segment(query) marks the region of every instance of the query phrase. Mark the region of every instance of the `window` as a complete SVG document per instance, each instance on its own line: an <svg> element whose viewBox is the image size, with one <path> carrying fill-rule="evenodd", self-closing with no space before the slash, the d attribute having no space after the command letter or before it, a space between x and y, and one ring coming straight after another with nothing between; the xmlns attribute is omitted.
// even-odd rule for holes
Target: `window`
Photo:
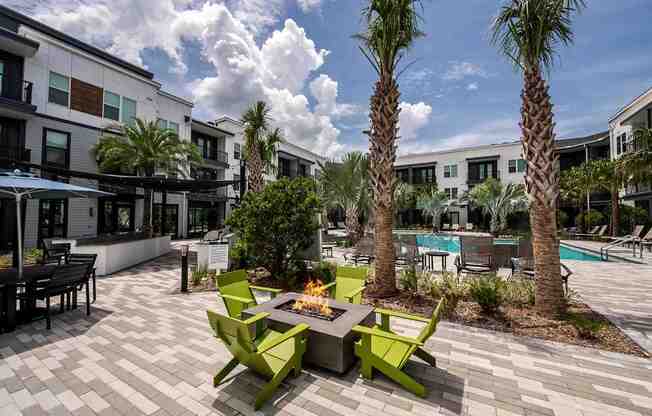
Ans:
<svg viewBox="0 0 652 416"><path fill-rule="evenodd" d="M409 170L405 169L401 170L397 170L396 173L397 177L401 182L405 183L409 183Z"/></svg>
<svg viewBox="0 0 652 416"><path fill-rule="evenodd" d="M42 159L44 164L57 166L59 167L68 168L69 164L69 154L70 134L54 130L45 129L44 132L43 155Z"/></svg>
<svg viewBox="0 0 652 416"><path fill-rule="evenodd" d="M168 128L172 130L178 135L179 133L179 124L171 121L168 124Z"/></svg>
<svg viewBox="0 0 652 416"><path fill-rule="evenodd" d="M120 121L120 96L108 91L104 91L104 118L110 119L116 121Z"/></svg>
<svg viewBox="0 0 652 416"><path fill-rule="evenodd" d="M235 183L234 182L233 187L234 191L239 192L240 188L240 176L241 175L235 174L233 176L233 180Z"/></svg>
<svg viewBox="0 0 652 416"><path fill-rule="evenodd" d="M159 118L157 120L157 127L160 129L167 129L167 120L166 120Z"/></svg>
<svg viewBox="0 0 652 416"><path fill-rule="evenodd" d="M66 237L67 231L67 200L65 199L49 200L43 199L39 201L39 226L38 230L39 234L39 241L45 238Z"/></svg>
<svg viewBox="0 0 652 416"><path fill-rule="evenodd" d="M458 188L454 187L455 188L446 188L444 189L444 193L446 194L449 200L452 199L457 199L458 197Z"/></svg>
<svg viewBox="0 0 652 416"><path fill-rule="evenodd" d="M457 177L457 165L445 165L444 168L444 177L447 178L453 178Z"/></svg>
<svg viewBox="0 0 652 416"><path fill-rule="evenodd" d="M434 183L435 181L434 171L434 167L427 167L423 168L418 168L413 170L414 179L414 184L419 184Z"/></svg>
<svg viewBox="0 0 652 416"><path fill-rule="evenodd" d="M54 72L50 72L49 91L48 102L53 103L67 107L69 106L69 101L70 81L68 77L59 74Z"/></svg>
<svg viewBox="0 0 652 416"><path fill-rule="evenodd" d="M510 173L514 173L518 172L520 173L525 171L526 164L524 159L515 159L513 160L509 160L508 163L508 172Z"/></svg>
<svg viewBox="0 0 652 416"><path fill-rule="evenodd" d="M134 125L134 121L136 117L136 101L129 99L125 97L122 97L122 102L121 121L126 124L130 125Z"/></svg>
<svg viewBox="0 0 652 416"><path fill-rule="evenodd" d="M239 143L234 143L234 159L238 160L241 156L241 148Z"/></svg>

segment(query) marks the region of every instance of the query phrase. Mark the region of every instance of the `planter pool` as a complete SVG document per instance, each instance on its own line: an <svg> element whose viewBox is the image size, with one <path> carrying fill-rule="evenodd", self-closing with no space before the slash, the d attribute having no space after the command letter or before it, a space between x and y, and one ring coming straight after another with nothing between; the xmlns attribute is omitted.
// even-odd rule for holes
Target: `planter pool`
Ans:
<svg viewBox="0 0 652 416"><path fill-rule="evenodd" d="M460 249L460 244L459 237L451 235L417 234L416 237L418 246L431 250L447 251L453 253L459 253ZM601 261L599 256L590 254L576 249L561 245L560 248L560 260ZM515 245L517 241L510 239L494 239L494 245Z"/></svg>

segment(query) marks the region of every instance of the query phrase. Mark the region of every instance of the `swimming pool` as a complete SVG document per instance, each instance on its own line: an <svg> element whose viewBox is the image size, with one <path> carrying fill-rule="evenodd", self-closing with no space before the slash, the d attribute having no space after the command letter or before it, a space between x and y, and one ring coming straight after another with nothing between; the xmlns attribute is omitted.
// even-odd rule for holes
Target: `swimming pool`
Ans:
<svg viewBox="0 0 652 416"><path fill-rule="evenodd" d="M460 244L459 237L448 235L421 234L416 236L418 246L423 247L427 249L445 251L456 253L460 252ZM560 260L601 261L600 256L594 255L562 245L560 248ZM502 245L506 244L511 245L515 244L515 241L510 239L494 239L494 245Z"/></svg>

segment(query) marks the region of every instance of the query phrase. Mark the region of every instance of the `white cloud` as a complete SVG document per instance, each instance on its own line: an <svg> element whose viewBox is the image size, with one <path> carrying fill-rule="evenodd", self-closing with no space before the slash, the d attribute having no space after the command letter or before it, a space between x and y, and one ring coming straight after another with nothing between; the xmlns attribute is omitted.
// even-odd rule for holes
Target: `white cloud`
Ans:
<svg viewBox="0 0 652 416"><path fill-rule="evenodd" d="M399 117L399 132L402 142L416 139L418 131L427 125L430 120L432 112L432 107L424 102L413 104L405 102L401 102L399 106L401 110Z"/></svg>
<svg viewBox="0 0 652 416"><path fill-rule="evenodd" d="M138 65L143 65L141 54L145 49L160 49L172 60L173 70L183 77L187 72L187 64L184 60L185 41L198 41L203 58L214 66L215 72L203 78L184 81L196 104L196 113L211 118L225 114L238 118L245 108L257 100L265 100L270 103L275 123L284 129L284 133L288 139L319 153L333 155L341 149L338 139L340 132L333 124L333 119L352 111L353 107L337 103L337 83L325 75L310 89L318 104L312 109L308 100L302 92L308 81L323 64L328 54L327 50L319 49L302 28L293 19L286 19L281 27L269 34L269 29L278 23L283 16L289 3L293 2L306 12L318 8L321 1L311 0L228 0L219 3L201 0L98 0L92 4L82 0L49 0L31 3L26 6L36 19L97 46Z"/></svg>
<svg viewBox="0 0 652 416"><path fill-rule="evenodd" d="M474 91L479 89L479 84L476 82L471 82L473 83L468 84L466 88L469 91Z"/></svg>
<svg viewBox="0 0 652 416"><path fill-rule="evenodd" d="M446 72L442 75L442 79L446 81L459 81L465 78L470 77L476 77L487 78L488 74L480 65L468 62L463 62L453 61L449 63L449 67Z"/></svg>
<svg viewBox="0 0 652 416"><path fill-rule="evenodd" d="M520 135L519 120L508 118L504 118L483 124L453 136L448 137L437 141L431 151L444 149L465 147L477 145L507 142L511 142L519 139Z"/></svg>

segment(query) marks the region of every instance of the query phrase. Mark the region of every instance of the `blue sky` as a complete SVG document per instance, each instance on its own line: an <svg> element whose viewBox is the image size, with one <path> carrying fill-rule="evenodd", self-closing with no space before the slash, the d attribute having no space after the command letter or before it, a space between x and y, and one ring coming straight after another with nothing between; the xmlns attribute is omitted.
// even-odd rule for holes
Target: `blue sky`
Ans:
<svg viewBox="0 0 652 416"><path fill-rule="evenodd" d="M368 123L366 109L376 75L361 54L352 35L360 30L362 0L231 0L227 1L165 0L154 2L143 0L3 0L7 4L154 71L166 89L196 101L195 116L209 120L225 113L235 117L254 99L264 99L272 105L275 121L292 141L330 156L368 147L361 131ZM425 36L411 49L408 61L415 61L400 79L402 108L400 153L405 153L518 139L521 78L509 62L489 44L489 26L502 1L480 0L425 0L422 13ZM652 85L652 61L649 56L652 33L652 9L648 0L588 0L588 8L575 19L576 44L560 50L558 63L549 75L559 137L566 138L607 130L609 116Z"/></svg>

